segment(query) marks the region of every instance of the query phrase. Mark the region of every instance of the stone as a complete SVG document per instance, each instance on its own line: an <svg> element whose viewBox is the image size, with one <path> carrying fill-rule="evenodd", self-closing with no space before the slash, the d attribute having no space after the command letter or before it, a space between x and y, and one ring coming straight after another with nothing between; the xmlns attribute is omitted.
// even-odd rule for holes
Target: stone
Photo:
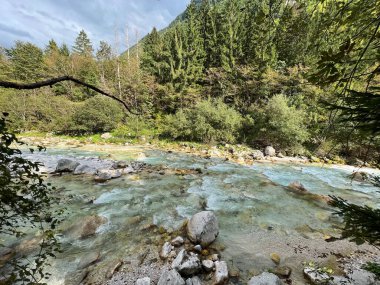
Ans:
<svg viewBox="0 0 380 285"><path fill-rule="evenodd" d="M200 271L201 267L201 263L197 255L193 254L189 254L184 250L186 249L182 249L178 254L176 258L173 261L171 267L173 269L184 275L191 275Z"/></svg>
<svg viewBox="0 0 380 285"><path fill-rule="evenodd" d="M228 278L228 270L227 263L224 261L216 261L215 264L215 269L214 282L213 284L215 285L224 284L227 282Z"/></svg>
<svg viewBox="0 0 380 285"><path fill-rule="evenodd" d="M293 191L298 192L296 193L301 193L305 194L309 192L308 191L303 184L302 184L298 181L296 181L291 183L288 185L288 189L289 188Z"/></svg>
<svg viewBox="0 0 380 285"><path fill-rule="evenodd" d="M280 254L275 253L271 253L270 256L272 261L278 265L280 263L281 259L279 255Z"/></svg>
<svg viewBox="0 0 380 285"><path fill-rule="evenodd" d="M214 261L218 261L219 259L218 254L212 254L211 256L211 260Z"/></svg>
<svg viewBox="0 0 380 285"><path fill-rule="evenodd" d="M185 281L183 280L181 276L177 271L172 269L173 270L164 270L161 275L157 284L158 285L185 285Z"/></svg>
<svg viewBox="0 0 380 285"><path fill-rule="evenodd" d="M60 159L57 164L55 172L61 173L64 172L74 172L76 168L81 164L77 162L69 159Z"/></svg>
<svg viewBox="0 0 380 285"><path fill-rule="evenodd" d="M123 261L118 259L117 259L113 261L109 264L106 274L106 278L110 279L120 268L123 265Z"/></svg>
<svg viewBox="0 0 380 285"><path fill-rule="evenodd" d="M137 279L136 281L136 285L150 285L151 281L149 277L145 277L143 278Z"/></svg>
<svg viewBox="0 0 380 285"><path fill-rule="evenodd" d="M77 166L75 169L73 174L76 175L87 174L91 175L95 174L97 170L94 168L87 165L82 164L82 165Z"/></svg>
<svg viewBox="0 0 380 285"><path fill-rule="evenodd" d="M212 271L212 270L214 267L214 262L211 260L203 260L202 262L202 266L205 271L208 272Z"/></svg>
<svg viewBox="0 0 380 285"><path fill-rule="evenodd" d="M118 170L108 169L101 169L103 170L98 170L94 179L97 182L102 183L107 181L111 179L118 178L122 176L122 171Z"/></svg>
<svg viewBox="0 0 380 285"><path fill-rule="evenodd" d="M272 273L265 272L257 276L252 277L249 281L247 285L282 285L284 284L279 277Z"/></svg>
<svg viewBox="0 0 380 285"><path fill-rule="evenodd" d="M264 159L264 155L262 151L258 150L253 150L251 154L251 157L255 160L260 160Z"/></svg>
<svg viewBox="0 0 380 285"><path fill-rule="evenodd" d="M192 216L190 220L187 225L187 233L190 240L195 243L201 243L202 247L206 247L210 244L215 240L219 233L219 228L218 221L215 215L212 211L202 211Z"/></svg>
<svg viewBox="0 0 380 285"><path fill-rule="evenodd" d="M84 239L95 234L97 229L102 225L106 223L107 219L103 217L95 215L93 216L86 216L79 220L69 228L65 233L74 238Z"/></svg>
<svg viewBox="0 0 380 285"><path fill-rule="evenodd" d="M273 157L277 154L276 153L275 149L271 146L268 146L266 147L264 152L266 156Z"/></svg>
<svg viewBox="0 0 380 285"><path fill-rule="evenodd" d="M113 137L112 134L108 133L105 133L101 135L101 138L104 139L109 139Z"/></svg>
<svg viewBox="0 0 380 285"><path fill-rule="evenodd" d="M277 154L277 157L282 158L286 157L284 156L281 152Z"/></svg>
<svg viewBox="0 0 380 285"><path fill-rule="evenodd" d="M270 270L270 272L282 278L286 278L290 277L292 270L292 269L287 266L281 266Z"/></svg>
<svg viewBox="0 0 380 285"><path fill-rule="evenodd" d="M86 268L93 264L94 264L100 260L100 253L98 252L91 252L82 257L77 267L77 269L81 270L82 269Z"/></svg>
<svg viewBox="0 0 380 285"><path fill-rule="evenodd" d="M308 280L314 285L326 284L330 279L330 276L326 273L322 272L318 272L315 268L307 267L305 267L303 272L306 279Z"/></svg>
<svg viewBox="0 0 380 285"><path fill-rule="evenodd" d="M179 237L174 238L171 242L172 245L176 247L177 247L181 246L184 242L184 240L181 236L177 236Z"/></svg>
<svg viewBox="0 0 380 285"><path fill-rule="evenodd" d="M169 242L165 242L161 250L159 255L161 259L166 259L168 258L171 251L172 251L173 247Z"/></svg>
<svg viewBox="0 0 380 285"><path fill-rule="evenodd" d="M200 278L197 276L193 276L195 277L189 278L186 280L186 285L202 285Z"/></svg>
<svg viewBox="0 0 380 285"><path fill-rule="evenodd" d="M186 253L185 249L182 249L178 254L176 258L173 261L171 267L173 269L178 270L178 269L182 263L185 257Z"/></svg>
<svg viewBox="0 0 380 285"><path fill-rule="evenodd" d="M202 251L202 246L198 244L199 245L195 245L193 249L195 250L193 251L200 252Z"/></svg>

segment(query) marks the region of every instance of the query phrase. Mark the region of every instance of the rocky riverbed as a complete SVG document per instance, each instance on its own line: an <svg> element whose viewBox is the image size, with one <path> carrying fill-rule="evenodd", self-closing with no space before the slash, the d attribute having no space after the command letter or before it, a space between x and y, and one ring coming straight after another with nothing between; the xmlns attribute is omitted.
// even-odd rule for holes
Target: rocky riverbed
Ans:
<svg viewBox="0 0 380 285"><path fill-rule="evenodd" d="M374 284L373 277L360 268L364 262L376 260L380 255L378 250L368 245L359 246L344 240L333 241L332 237L339 237L341 221L332 214L333 210L327 205L325 197L330 194L338 195L351 201L372 206L380 206L380 197L377 188L367 181L359 179L351 180L352 169L345 167L323 167L301 163L297 160L278 158L283 163L275 163L263 160L259 163L247 160L242 161L219 154L202 153L196 155L158 150L151 146L88 145L64 140L58 141L54 138L43 142L48 148L46 153L36 154L23 153L26 157L43 162L49 181L57 187L63 203L68 209L67 216L61 226L60 237L64 252L52 263L50 284L137 284L157 284L160 280L175 279L181 284L215 284L218 272L229 272L225 284L304 284L309 279L323 278L314 274L325 267L329 277L335 276L335 284ZM218 233L215 241L203 243L188 232L188 223L195 214L205 212L213 214L218 222ZM32 235L16 245L18 252L31 252L38 243L38 236ZM11 240L2 255L4 261L15 248ZM185 264L195 264L196 270L190 274ZM366 169L368 174L377 170Z"/></svg>

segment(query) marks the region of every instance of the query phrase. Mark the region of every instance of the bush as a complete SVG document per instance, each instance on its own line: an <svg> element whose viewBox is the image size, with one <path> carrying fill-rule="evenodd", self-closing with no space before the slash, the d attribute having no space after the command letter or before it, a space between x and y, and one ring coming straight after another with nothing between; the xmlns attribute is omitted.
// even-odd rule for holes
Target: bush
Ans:
<svg viewBox="0 0 380 285"><path fill-rule="evenodd" d="M199 102L193 109L180 110L174 115L168 115L166 118L166 122L163 133L175 139L183 139L208 143L213 142L227 142L231 143L235 142L242 124L243 120L242 116L237 111L223 103L221 100L208 100Z"/></svg>
<svg viewBox="0 0 380 285"><path fill-rule="evenodd" d="M302 148L302 144L310 137L305 123L306 121L306 116L304 111L291 106L287 97L281 94L272 97L264 107L258 109L258 106L254 107L255 111L254 117L255 117L257 124L254 130L255 139L266 144L271 144L278 148L293 152L300 152Z"/></svg>
<svg viewBox="0 0 380 285"><path fill-rule="evenodd" d="M119 104L111 99L99 95L91 98L87 100L78 108L73 116L73 121L74 125L72 131L80 133L95 133L111 131L112 129L116 128L118 124L122 121L124 114L122 109Z"/></svg>

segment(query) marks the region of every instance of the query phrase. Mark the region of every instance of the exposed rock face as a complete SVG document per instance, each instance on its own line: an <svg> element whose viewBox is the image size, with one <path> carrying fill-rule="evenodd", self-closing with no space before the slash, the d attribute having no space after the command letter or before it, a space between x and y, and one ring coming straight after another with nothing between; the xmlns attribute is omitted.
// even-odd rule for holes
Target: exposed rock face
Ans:
<svg viewBox="0 0 380 285"><path fill-rule="evenodd" d="M161 250L159 256L160 254L160 258L165 259L167 259L168 258L171 251L172 251L173 247L169 242L165 242Z"/></svg>
<svg viewBox="0 0 380 285"><path fill-rule="evenodd" d="M253 150L251 154L251 157L255 160L259 160L264 159L264 155L262 151L258 150Z"/></svg>
<svg viewBox="0 0 380 285"><path fill-rule="evenodd" d="M145 278L141 278L136 281L136 285L150 285L151 281L149 277L143 277Z"/></svg>
<svg viewBox="0 0 380 285"><path fill-rule="evenodd" d="M58 164L57 164L55 172L60 172L58 173L67 172L74 172L77 167L81 164L73 160L67 159L60 159L59 161L58 159Z"/></svg>
<svg viewBox="0 0 380 285"><path fill-rule="evenodd" d="M275 149L271 146L268 146L266 147L264 152L266 156L273 157L277 154L276 153Z"/></svg>
<svg viewBox="0 0 380 285"><path fill-rule="evenodd" d="M188 223L187 228L188 237L191 241L195 243L200 243L204 248L210 244L215 240L219 233L218 221L214 213L210 211L205 211L197 213L193 216Z"/></svg>
<svg viewBox="0 0 380 285"><path fill-rule="evenodd" d="M248 285L283 285L283 283L280 279L279 277L274 274L266 272L263 273L257 276L253 277L249 280Z"/></svg>
<svg viewBox="0 0 380 285"><path fill-rule="evenodd" d="M228 270L227 263L224 261L216 261L215 264L215 270L214 283L215 285L224 284L227 282L228 278Z"/></svg>
<svg viewBox="0 0 380 285"><path fill-rule="evenodd" d="M181 276L177 271L172 269L173 270L167 270L163 271L161 275L157 284L158 285L185 285L185 281L183 280Z"/></svg>
<svg viewBox="0 0 380 285"><path fill-rule="evenodd" d="M198 272L201 268L201 263L197 255L193 254L189 254L184 250L186 249L182 249L172 263L172 269L176 270L180 273L186 275L190 275Z"/></svg>
<svg viewBox="0 0 380 285"><path fill-rule="evenodd" d="M201 280L200 281L199 277L195 276L191 278L188 278L186 281L186 285L202 285Z"/></svg>
<svg viewBox="0 0 380 285"><path fill-rule="evenodd" d="M107 222L107 218L95 215L93 216L88 216L84 217L69 228L66 232L70 237L84 239L90 236L95 234L97 229L103 224Z"/></svg>

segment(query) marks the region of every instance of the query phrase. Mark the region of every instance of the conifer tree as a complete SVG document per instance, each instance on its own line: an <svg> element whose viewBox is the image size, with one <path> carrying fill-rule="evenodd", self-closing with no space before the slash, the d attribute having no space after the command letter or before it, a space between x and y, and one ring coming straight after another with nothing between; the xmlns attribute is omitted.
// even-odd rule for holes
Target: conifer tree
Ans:
<svg viewBox="0 0 380 285"><path fill-rule="evenodd" d="M84 30L81 30L78 35L75 41L75 43L73 47L73 52L80 55L88 56L92 56L93 50L93 48L90 40Z"/></svg>

